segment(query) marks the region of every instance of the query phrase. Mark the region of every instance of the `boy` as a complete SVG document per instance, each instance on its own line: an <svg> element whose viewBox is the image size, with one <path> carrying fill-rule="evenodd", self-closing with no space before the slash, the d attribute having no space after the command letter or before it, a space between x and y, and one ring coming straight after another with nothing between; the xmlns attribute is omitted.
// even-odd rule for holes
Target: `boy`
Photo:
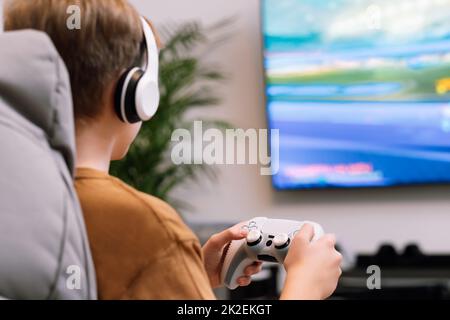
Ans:
<svg viewBox="0 0 450 320"><path fill-rule="evenodd" d="M119 180L108 175L110 161L123 158L142 125L123 123L116 114L114 98L119 79L126 70L140 65L144 55L142 50L143 34L141 19L135 9L125 0L13 0L7 2L5 8L5 30L30 28L41 30L49 34L67 66L71 79L76 122L77 160L76 186L84 213L96 271L100 299L214 299L212 288L220 286L220 274L223 250L231 240L244 238L246 234L240 224L211 237L202 249L198 240L169 205L151 196L141 193ZM282 294L283 299L322 299L328 297L334 290L341 272L339 267L342 256L334 250L335 239L328 234L315 243L310 243L313 233L312 226L305 226L296 236L285 262L287 278ZM67 7L76 4L81 8L82 21L81 30L70 30L66 27ZM251 276L260 270L260 262L246 267L245 276L238 279L238 284L244 286L250 284Z"/></svg>

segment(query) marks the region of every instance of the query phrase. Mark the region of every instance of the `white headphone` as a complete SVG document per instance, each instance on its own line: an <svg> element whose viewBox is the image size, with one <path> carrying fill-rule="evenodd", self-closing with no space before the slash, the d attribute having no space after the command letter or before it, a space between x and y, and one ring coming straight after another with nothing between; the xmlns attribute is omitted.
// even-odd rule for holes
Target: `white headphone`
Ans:
<svg viewBox="0 0 450 320"><path fill-rule="evenodd" d="M133 123L150 120L156 113L158 109L160 98L159 87L158 83L159 77L159 53L155 37L152 30L146 20L141 17L143 28L144 38L147 51L147 61L145 70L139 67L133 67L128 69L121 77L116 88L115 99L115 105L116 113L123 122L129 123Z"/></svg>

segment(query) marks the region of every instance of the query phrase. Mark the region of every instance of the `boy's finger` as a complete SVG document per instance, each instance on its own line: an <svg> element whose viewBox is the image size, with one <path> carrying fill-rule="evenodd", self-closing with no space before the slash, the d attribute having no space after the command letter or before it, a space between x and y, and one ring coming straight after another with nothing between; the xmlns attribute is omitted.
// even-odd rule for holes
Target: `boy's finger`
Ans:
<svg viewBox="0 0 450 320"><path fill-rule="evenodd" d="M323 241L327 243L330 247L334 247L336 244L336 236L333 234L327 234L325 235L324 235L322 239L323 239Z"/></svg>
<svg viewBox="0 0 450 320"><path fill-rule="evenodd" d="M257 262L247 266L244 270L244 275L246 276L250 276L256 274L260 272L262 268L262 264L261 262Z"/></svg>
<svg viewBox="0 0 450 320"><path fill-rule="evenodd" d="M241 277L240 276L237 280L238 285L241 286L246 286L250 285L251 281L251 277L245 276Z"/></svg>
<svg viewBox="0 0 450 320"><path fill-rule="evenodd" d="M234 226L220 233L213 235L210 239L210 244L218 248L225 246L227 244L233 240L238 240L242 239L246 237L248 232L243 226L245 225L244 223L240 223L240 224Z"/></svg>
<svg viewBox="0 0 450 320"><path fill-rule="evenodd" d="M311 224L305 223L295 237L296 240L299 240L305 243L310 243L312 240L314 236L314 228Z"/></svg>

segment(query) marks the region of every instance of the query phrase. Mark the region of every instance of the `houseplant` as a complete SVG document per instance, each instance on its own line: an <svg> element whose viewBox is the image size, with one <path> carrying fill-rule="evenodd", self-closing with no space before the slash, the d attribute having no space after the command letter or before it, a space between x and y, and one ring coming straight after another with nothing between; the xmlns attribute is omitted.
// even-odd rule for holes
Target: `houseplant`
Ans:
<svg viewBox="0 0 450 320"><path fill-rule="evenodd" d="M213 66L204 64L199 57L198 49L213 45L209 38L228 25L230 21L225 21L209 28L204 28L199 23L193 22L186 23L178 26L161 28L160 33L165 44L160 53L160 84L161 98L159 111L151 121L144 123L138 136L125 159L112 163L111 173L141 191L155 196L172 204L177 207L188 204L179 202L171 196L174 188L191 179L196 179L202 174L211 178L215 177L213 168L201 165L174 165L170 159L171 137L174 130L180 128L191 129L194 121L187 119L186 112L198 108L208 108L218 105L220 100L214 89L218 82L225 80L222 72ZM194 119L202 120L204 126L223 128L230 127L228 123L218 120Z"/></svg>

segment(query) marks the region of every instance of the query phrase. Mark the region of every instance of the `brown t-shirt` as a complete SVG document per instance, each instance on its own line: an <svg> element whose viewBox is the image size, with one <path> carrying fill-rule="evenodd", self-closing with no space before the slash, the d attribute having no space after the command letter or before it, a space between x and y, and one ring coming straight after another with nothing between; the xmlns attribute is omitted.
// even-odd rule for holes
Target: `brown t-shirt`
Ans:
<svg viewBox="0 0 450 320"><path fill-rule="evenodd" d="M97 170L83 168L77 170L75 183L84 214L97 275L99 299L215 299L204 266L200 244L196 236L182 221L178 214L165 202L136 190L117 179Z"/></svg>

